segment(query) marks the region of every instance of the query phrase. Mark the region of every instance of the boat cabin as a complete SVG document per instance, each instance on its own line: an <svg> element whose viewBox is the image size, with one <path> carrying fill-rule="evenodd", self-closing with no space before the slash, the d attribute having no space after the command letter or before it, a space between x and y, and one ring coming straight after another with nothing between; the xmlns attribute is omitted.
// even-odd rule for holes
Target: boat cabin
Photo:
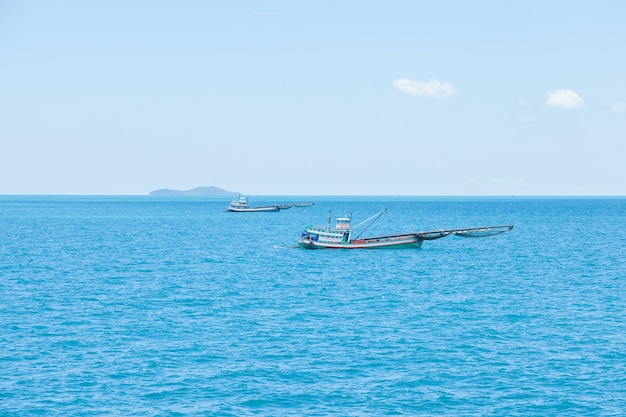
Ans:
<svg viewBox="0 0 626 417"><path fill-rule="evenodd" d="M337 218L335 228L331 230L329 227L319 226L313 226L307 227L304 233L300 237L316 242L334 244L345 244L350 242L351 233L352 231L350 223L350 218L346 215L343 217Z"/></svg>
<svg viewBox="0 0 626 417"><path fill-rule="evenodd" d="M336 219L336 229L341 230L346 230L350 229L350 223L351 219L346 216L346 217Z"/></svg>

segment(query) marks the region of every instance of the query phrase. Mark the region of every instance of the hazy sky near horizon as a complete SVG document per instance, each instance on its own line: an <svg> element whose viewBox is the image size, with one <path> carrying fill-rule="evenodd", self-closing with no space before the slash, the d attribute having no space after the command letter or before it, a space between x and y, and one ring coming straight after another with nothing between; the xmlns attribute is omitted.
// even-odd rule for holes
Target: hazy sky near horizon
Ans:
<svg viewBox="0 0 626 417"><path fill-rule="evenodd" d="M0 0L0 194L144 195L159 188L186 189L207 185L253 195L626 195L626 1L388 1L301 2L283 1L58 1Z"/></svg>

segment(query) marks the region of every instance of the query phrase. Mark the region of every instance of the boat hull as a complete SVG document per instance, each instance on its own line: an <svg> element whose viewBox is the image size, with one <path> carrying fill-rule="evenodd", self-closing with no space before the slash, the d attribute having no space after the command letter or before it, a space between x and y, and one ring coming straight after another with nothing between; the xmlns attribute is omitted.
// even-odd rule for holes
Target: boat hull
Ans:
<svg viewBox="0 0 626 417"><path fill-rule="evenodd" d="M263 207L257 207L237 208L230 207L226 210L228 211L233 212L275 212L280 211L280 207L278 206L267 206Z"/></svg>
<svg viewBox="0 0 626 417"><path fill-rule="evenodd" d="M309 249L400 249L419 248L422 246L423 240L415 236L401 238L393 237L385 238L387 237L362 239L349 242L336 243L322 242L310 239L300 239L298 242L299 246Z"/></svg>

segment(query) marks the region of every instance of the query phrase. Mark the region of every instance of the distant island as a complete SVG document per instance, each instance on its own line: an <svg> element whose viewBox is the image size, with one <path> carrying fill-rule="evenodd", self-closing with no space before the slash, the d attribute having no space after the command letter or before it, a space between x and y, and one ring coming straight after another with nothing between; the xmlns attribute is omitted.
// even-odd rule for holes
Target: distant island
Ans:
<svg viewBox="0 0 626 417"><path fill-rule="evenodd" d="M210 186L208 187L198 187L188 190L183 190L161 189L153 191L148 194L151 196L235 196L240 194L236 192L229 191L216 187Z"/></svg>

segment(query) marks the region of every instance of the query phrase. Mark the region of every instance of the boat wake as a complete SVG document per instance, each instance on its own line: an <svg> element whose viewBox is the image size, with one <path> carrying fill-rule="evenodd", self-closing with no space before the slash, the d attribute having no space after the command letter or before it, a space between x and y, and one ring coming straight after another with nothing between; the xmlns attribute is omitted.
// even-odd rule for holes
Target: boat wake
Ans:
<svg viewBox="0 0 626 417"><path fill-rule="evenodd" d="M283 246L281 245L274 245L273 248L276 249L280 250L293 249L298 249L301 247L298 245Z"/></svg>

